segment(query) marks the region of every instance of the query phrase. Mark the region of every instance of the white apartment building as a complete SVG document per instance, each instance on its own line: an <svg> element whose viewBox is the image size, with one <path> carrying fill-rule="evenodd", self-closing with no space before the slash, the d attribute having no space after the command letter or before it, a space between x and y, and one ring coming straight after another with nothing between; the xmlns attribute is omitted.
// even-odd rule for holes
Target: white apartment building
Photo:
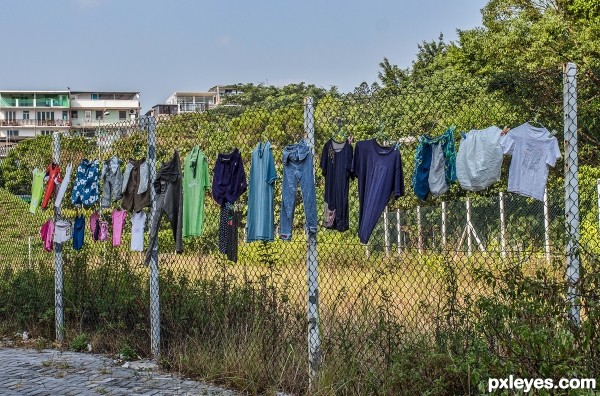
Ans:
<svg viewBox="0 0 600 396"><path fill-rule="evenodd" d="M177 105L177 114L189 112L202 112L214 108L214 107L222 104L222 97L226 95L237 94L238 92L236 88L232 86L218 86L218 85L211 88L206 92L175 92L164 102L168 105Z"/></svg>
<svg viewBox="0 0 600 396"><path fill-rule="evenodd" d="M8 146L24 139L55 132L65 132L72 128L92 129L98 126L137 119L141 109L138 92L102 92L80 91L42 91L0 90L0 146Z"/></svg>

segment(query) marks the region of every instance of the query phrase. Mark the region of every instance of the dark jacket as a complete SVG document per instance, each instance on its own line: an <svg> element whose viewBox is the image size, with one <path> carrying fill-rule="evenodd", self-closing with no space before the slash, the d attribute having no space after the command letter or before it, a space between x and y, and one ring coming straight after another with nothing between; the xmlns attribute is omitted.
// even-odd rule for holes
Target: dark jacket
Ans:
<svg viewBox="0 0 600 396"><path fill-rule="evenodd" d="M158 237L158 231L163 212L166 214L171 226L175 243L175 249L177 253L183 252L182 233L183 215L183 201L182 178L180 158L178 151L176 149L171 160L163 165L157 175L153 183L153 187L155 191L156 208L151 220L148 249L146 253L146 264L149 263L152 253L154 247Z"/></svg>

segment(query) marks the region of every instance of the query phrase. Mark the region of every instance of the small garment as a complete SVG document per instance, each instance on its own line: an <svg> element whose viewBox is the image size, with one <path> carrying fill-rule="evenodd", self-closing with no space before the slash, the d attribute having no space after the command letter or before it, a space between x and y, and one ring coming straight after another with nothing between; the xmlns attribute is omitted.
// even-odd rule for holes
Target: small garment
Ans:
<svg viewBox="0 0 600 396"><path fill-rule="evenodd" d="M47 166L45 175L45 179L47 179L46 187L44 195L41 206L44 209L46 209L49 201L55 189L57 184L61 182L61 178L60 169L58 164L53 163Z"/></svg>
<svg viewBox="0 0 600 396"><path fill-rule="evenodd" d="M208 165L204 153L196 145L184 160L183 189L183 237L196 236L202 235L204 222L204 215L205 193L210 188L210 181L208 171Z"/></svg>
<svg viewBox="0 0 600 396"><path fill-rule="evenodd" d="M55 224L54 231L54 243L61 244L70 240L71 238L71 223L66 220L57 220Z"/></svg>
<svg viewBox="0 0 600 396"><path fill-rule="evenodd" d="M411 182L411 186L419 199L426 200L430 193L435 197L439 196L447 191L450 185L456 181L456 157L454 136L455 126L450 126L442 135L432 138L425 135L420 138L415 155L414 170Z"/></svg>
<svg viewBox="0 0 600 396"><path fill-rule="evenodd" d="M100 226L99 225L99 216L98 212L95 212L90 215L90 229L93 241L98 241L99 239Z"/></svg>
<svg viewBox="0 0 600 396"><path fill-rule="evenodd" d="M512 155L509 171L508 191L513 192L542 201L546 185L550 167L554 167L561 155L557 139L544 128L533 127L530 123L525 123L507 133L502 140L503 153Z"/></svg>
<svg viewBox="0 0 600 396"><path fill-rule="evenodd" d="M98 239L101 241L106 241L108 238L108 222L103 220L99 220L99 227Z"/></svg>
<svg viewBox="0 0 600 396"><path fill-rule="evenodd" d="M87 159L83 159L77 168L76 177L72 192L71 200L74 205L82 205L85 207L90 207L99 199L99 191L98 187L99 179L99 161L97 160L91 161Z"/></svg>
<svg viewBox="0 0 600 396"><path fill-rule="evenodd" d="M246 191L247 187L246 177L243 164L242 158L239 151L236 147L231 153L225 154L219 153L213 172L212 191L212 195L215 201L222 207L226 203L235 203L238 198Z"/></svg>
<svg viewBox="0 0 600 396"><path fill-rule="evenodd" d="M404 182L403 169L400 151L397 145L386 147L379 145L375 139L358 142L355 147L353 162L352 173L358 180L359 202L359 218L358 235L361 243L368 243L370 237L375 226L391 197L397 198L404 195Z"/></svg>
<svg viewBox="0 0 600 396"><path fill-rule="evenodd" d="M219 233L219 251L222 253L227 255L228 260L235 262L237 262L238 254L238 238L239 216L239 211L236 211L233 204L227 203L220 208Z"/></svg>
<svg viewBox="0 0 600 396"><path fill-rule="evenodd" d="M299 142L294 144L285 146L283 152L283 165L282 198L279 235L280 239L285 240L292 240L293 219L295 210L297 187L299 183L301 189L306 223L305 228L309 234L317 234L317 216L314 174L313 155L310 148L304 139Z"/></svg>
<svg viewBox="0 0 600 396"><path fill-rule="evenodd" d="M69 163L66 168L65 174L63 179L60 184L60 187L56 196L54 207L58 208L60 207L70 181L72 170L72 163Z"/></svg>
<svg viewBox="0 0 600 396"><path fill-rule="evenodd" d="M144 208L150 206L150 176L149 167L145 159L138 160L130 159L125 169L122 185L122 200L121 207L127 211L139 212Z"/></svg>
<svg viewBox="0 0 600 396"><path fill-rule="evenodd" d="M29 209L29 213L35 214L42 200L43 192L44 177L45 173L37 168L33 169L33 178L31 195L31 199Z"/></svg>
<svg viewBox="0 0 600 396"><path fill-rule="evenodd" d="M322 225L326 228L333 229L343 232L349 229L349 207L348 203L349 183L352 167L353 153L353 149L351 145L347 140L344 142L337 142L330 138L329 141L324 145L320 161L320 167L325 178L325 204Z"/></svg>
<svg viewBox="0 0 600 396"><path fill-rule="evenodd" d="M127 212L124 210L117 210L119 209L113 211L111 216L112 218L112 242L113 246L120 246L121 242L122 233L124 226Z"/></svg>
<svg viewBox="0 0 600 396"><path fill-rule="evenodd" d="M271 144L268 140L267 142L258 143L252 154L249 180L248 203L246 227L246 242L250 242L259 240L266 241L274 241L274 185L277 178Z"/></svg>
<svg viewBox="0 0 600 396"><path fill-rule="evenodd" d="M501 129L495 126L492 126L483 130L472 130L466 133L461 140L456 159L456 171L457 179L463 189L470 191L481 191L489 187L500 180L503 157L503 152L501 144Z"/></svg>
<svg viewBox="0 0 600 396"><path fill-rule="evenodd" d="M147 214L143 211L138 212L133 212L131 219L132 227L131 238L130 251L143 251L144 241L144 234L146 218Z"/></svg>
<svg viewBox="0 0 600 396"><path fill-rule="evenodd" d="M104 162L103 164L100 178L102 182L102 188L101 207L106 208L111 206L112 202L120 200L122 197L123 183L123 175L121 172L121 163L123 162L114 156Z"/></svg>
<svg viewBox="0 0 600 396"><path fill-rule="evenodd" d="M73 230L73 250L79 250L83 247L84 243L85 218L83 215L82 215L75 217L74 221Z"/></svg>
<svg viewBox="0 0 600 396"><path fill-rule="evenodd" d="M42 240L44 250L49 252L52 251L53 247L54 224L50 218L42 226L40 230L40 236Z"/></svg>
<svg viewBox="0 0 600 396"><path fill-rule="evenodd" d="M175 242L175 249L177 253L183 253L182 232L183 202L182 178L179 152L175 150L172 159L163 165L158 173L153 185L155 193L156 207L155 211L152 216L149 234L149 244L147 249L145 263L149 264L152 254L158 238L158 230L163 213L166 215L171 225L171 228Z"/></svg>

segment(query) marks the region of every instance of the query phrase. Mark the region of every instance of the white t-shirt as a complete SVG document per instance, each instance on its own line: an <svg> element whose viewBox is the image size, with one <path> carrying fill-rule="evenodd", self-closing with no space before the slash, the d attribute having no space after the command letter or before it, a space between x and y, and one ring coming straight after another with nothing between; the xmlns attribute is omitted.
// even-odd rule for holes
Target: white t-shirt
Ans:
<svg viewBox="0 0 600 396"><path fill-rule="evenodd" d="M130 251L144 251L144 234L146 218L146 214L143 210L139 212L134 212L131 218L132 225L131 242Z"/></svg>
<svg viewBox="0 0 600 396"><path fill-rule="evenodd" d="M467 133L460 143L456 159L456 173L458 181L463 189L471 191L480 191L485 189L500 180L503 157L503 152L501 144L501 129L495 126L482 130L472 130Z"/></svg>
<svg viewBox="0 0 600 396"><path fill-rule="evenodd" d="M561 155L557 139L544 128L533 127L530 123L525 123L507 133L502 140L503 152L512 156L509 172L508 191L513 192L542 201L549 171L549 166L554 167Z"/></svg>

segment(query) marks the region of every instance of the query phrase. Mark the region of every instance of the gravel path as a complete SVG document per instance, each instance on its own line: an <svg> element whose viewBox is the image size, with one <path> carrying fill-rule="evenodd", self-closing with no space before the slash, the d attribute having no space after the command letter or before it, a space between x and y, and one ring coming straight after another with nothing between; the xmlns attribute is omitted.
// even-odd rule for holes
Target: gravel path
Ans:
<svg viewBox="0 0 600 396"><path fill-rule="evenodd" d="M95 395L125 395L129 396L144 395L179 395L183 396L204 395L235 396L237 393L165 373L157 369L155 365L148 362L132 362L125 368L106 357L90 354L49 350L17 349L0 347L0 395L28 395L32 396L53 395Z"/></svg>

